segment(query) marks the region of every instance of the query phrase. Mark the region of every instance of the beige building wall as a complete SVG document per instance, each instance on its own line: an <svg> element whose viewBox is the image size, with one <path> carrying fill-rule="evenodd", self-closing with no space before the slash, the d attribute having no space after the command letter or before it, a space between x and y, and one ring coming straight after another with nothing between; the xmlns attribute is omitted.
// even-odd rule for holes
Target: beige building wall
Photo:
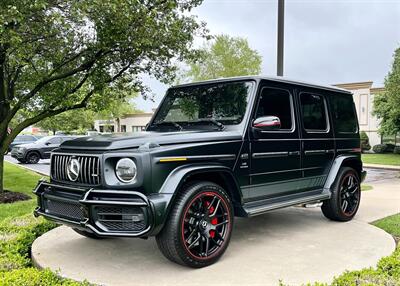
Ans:
<svg viewBox="0 0 400 286"><path fill-rule="evenodd" d="M96 130L101 133L123 132L140 132L144 130L147 124L150 120L153 114L154 113L140 113L138 114L127 114L118 119L112 120L96 120L94 124Z"/></svg>
<svg viewBox="0 0 400 286"><path fill-rule="evenodd" d="M383 91L383 88L372 88L373 83L371 80L366 82L347 83L341 84L335 84L335 86L349 90L353 93L353 97L357 112L359 122L360 130L366 132L368 136L370 141L370 145L373 146L381 143L381 137L378 133L379 124L379 120L372 114L373 110L373 101L374 95L379 92Z"/></svg>

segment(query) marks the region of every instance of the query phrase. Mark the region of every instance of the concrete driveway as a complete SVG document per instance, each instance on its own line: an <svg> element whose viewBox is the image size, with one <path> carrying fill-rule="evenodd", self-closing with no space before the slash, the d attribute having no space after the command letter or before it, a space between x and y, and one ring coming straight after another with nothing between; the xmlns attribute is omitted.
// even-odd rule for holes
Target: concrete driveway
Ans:
<svg viewBox="0 0 400 286"><path fill-rule="evenodd" d="M19 163L16 159L12 158L10 155L6 155L5 158L6 161L11 163L16 164L20 166L36 172L40 174L48 176L50 173L50 159L40 160L38 164L23 164Z"/></svg>
<svg viewBox="0 0 400 286"><path fill-rule="evenodd" d="M294 285L315 281L328 282L335 276L346 270L354 270L374 266L381 257L389 255L396 247L391 235L367 223L382 217L400 212L400 179L378 180L370 183L375 189L362 193L362 202L359 213L353 221L346 223L339 223L326 220L322 215L319 208L306 209L295 207L281 210L250 219L236 219L230 247L220 261L210 267L194 270L174 264L165 259L158 250L154 239L145 240L135 239L115 239L93 240L79 236L70 229L63 226L50 231L35 241L32 250L33 259L38 267L48 267L63 276L78 280L85 280L104 285L278 285L279 280Z"/></svg>

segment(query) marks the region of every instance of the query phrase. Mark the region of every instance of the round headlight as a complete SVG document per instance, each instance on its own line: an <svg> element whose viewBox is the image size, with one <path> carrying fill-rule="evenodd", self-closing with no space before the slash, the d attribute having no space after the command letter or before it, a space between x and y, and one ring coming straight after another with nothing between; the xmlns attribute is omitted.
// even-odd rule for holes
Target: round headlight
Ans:
<svg viewBox="0 0 400 286"><path fill-rule="evenodd" d="M117 178L122 182L126 183L130 183L131 182L135 179L137 172L137 168L135 163L133 160L126 158L122 158L124 159L121 159L117 162L115 170Z"/></svg>

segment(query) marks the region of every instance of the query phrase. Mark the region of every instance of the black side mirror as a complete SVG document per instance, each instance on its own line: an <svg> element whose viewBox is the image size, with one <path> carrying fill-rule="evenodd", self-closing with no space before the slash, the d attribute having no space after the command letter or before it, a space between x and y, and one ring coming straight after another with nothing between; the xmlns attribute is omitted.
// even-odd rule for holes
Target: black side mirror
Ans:
<svg viewBox="0 0 400 286"><path fill-rule="evenodd" d="M46 142L45 145L47 146L51 145L51 142Z"/></svg>
<svg viewBox="0 0 400 286"><path fill-rule="evenodd" d="M265 117L260 117L254 120L253 124L253 128L264 131L270 131L279 130L281 127L281 123L279 118L275 116L263 116Z"/></svg>

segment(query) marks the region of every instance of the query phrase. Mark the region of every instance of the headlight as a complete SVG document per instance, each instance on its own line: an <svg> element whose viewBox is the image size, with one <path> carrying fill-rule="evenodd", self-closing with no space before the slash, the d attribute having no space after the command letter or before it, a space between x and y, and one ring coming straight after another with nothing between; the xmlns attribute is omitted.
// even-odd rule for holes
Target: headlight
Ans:
<svg viewBox="0 0 400 286"><path fill-rule="evenodd" d="M130 183L131 182L135 179L137 172L137 168L135 163L133 160L126 158L122 158L124 159L121 159L117 162L115 170L117 178L122 182L126 183Z"/></svg>

